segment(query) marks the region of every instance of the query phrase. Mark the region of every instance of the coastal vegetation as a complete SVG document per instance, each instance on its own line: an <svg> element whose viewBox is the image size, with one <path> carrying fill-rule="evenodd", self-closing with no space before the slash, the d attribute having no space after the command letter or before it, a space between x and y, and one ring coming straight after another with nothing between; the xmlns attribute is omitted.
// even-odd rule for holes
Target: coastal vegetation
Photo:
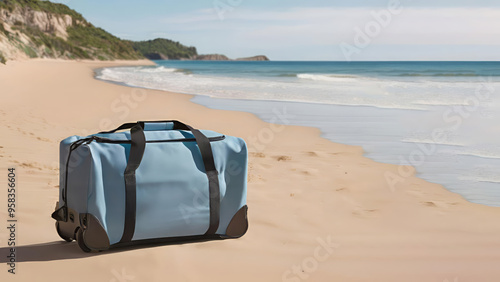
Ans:
<svg viewBox="0 0 500 282"><path fill-rule="evenodd" d="M25 9L30 9L36 11L40 11L57 15L67 15L71 16L73 20L78 20L82 21L84 20L83 16L79 13L71 9L67 5L57 3L53 3L49 1L29 0L0 0L0 9L5 9L12 13L17 7Z"/></svg>
<svg viewBox="0 0 500 282"><path fill-rule="evenodd" d="M189 47L177 42L167 39L158 38L153 40L133 42L134 41L129 41L130 44L132 44L133 48L139 52L144 56L150 59L191 59L195 58L198 54L196 48L191 46Z"/></svg>

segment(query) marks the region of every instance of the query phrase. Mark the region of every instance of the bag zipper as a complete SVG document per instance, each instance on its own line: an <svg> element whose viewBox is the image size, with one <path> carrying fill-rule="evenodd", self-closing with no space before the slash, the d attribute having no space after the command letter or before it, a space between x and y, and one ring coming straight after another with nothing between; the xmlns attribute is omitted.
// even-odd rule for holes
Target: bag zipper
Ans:
<svg viewBox="0 0 500 282"><path fill-rule="evenodd" d="M116 140L95 136L93 136L89 138L91 138L97 142L100 143L125 144L130 144L132 140ZM157 140L151 140L145 142L147 143L159 143L180 142L194 142L197 140L194 138L183 138L181 139L177 139ZM207 139L211 142L216 141L221 141L225 139L225 135L213 137L211 137Z"/></svg>

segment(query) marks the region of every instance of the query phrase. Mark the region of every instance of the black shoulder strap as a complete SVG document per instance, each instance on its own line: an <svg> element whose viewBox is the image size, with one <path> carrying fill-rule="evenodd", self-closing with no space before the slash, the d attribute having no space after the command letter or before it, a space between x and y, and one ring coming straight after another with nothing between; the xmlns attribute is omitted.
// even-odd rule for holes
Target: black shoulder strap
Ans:
<svg viewBox="0 0 500 282"><path fill-rule="evenodd" d="M120 243L128 242L132 240L135 231L136 215L136 177L135 172L141 163L144 152L145 151L146 141L144 133L140 125L136 124L137 125L131 128L131 145L128 162L124 173L125 185L125 216L124 231Z"/></svg>

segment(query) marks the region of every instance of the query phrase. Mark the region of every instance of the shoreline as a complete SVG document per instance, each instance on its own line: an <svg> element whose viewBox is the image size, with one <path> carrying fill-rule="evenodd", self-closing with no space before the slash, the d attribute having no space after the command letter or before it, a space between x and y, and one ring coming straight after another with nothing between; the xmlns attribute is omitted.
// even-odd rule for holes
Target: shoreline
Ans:
<svg viewBox="0 0 500 282"><path fill-rule="evenodd" d="M0 67L0 86L4 102L0 107L3 135L0 153L3 166L16 165L20 171L20 181L24 188L20 192L20 224L24 230L20 239L20 276L27 281L58 271L61 278L70 275L78 281L113 279L112 270L124 268L139 281L165 281L164 264L177 265L167 276L174 280L221 280L215 265L226 266L225 279L243 281L292 279L301 277L292 271L297 264L309 281L411 281L478 280L495 280L500 278L500 254L494 251L500 249L500 209L472 203L436 184L411 176L392 192L383 176L387 171L397 173L398 166L376 162L363 156L361 147L335 143L321 136L317 128L266 123L252 113L211 109L190 101L194 95L117 85L94 78L92 74L95 68L111 66L142 65L149 61L127 62L81 62L54 60L28 60L12 62ZM58 142L67 136L89 134L112 128L129 121L163 119L180 119L196 127L245 138L249 146L249 176L248 197L250 230L242 239L125 249L95 254L81 254L75 243L63 244L56 234L50 214L58 196ZM332 241L332 250L324 261L317 261L313 272L305 262L312 256L320 241ZM26 77L34 78L28 83L23 83ZM6 249L5 242L0 242L2 251ZM0 213L5 220L6 213L3 209ZM91 274L86 268L96 269ZM272 137L258 138L267 134Z"/></svg>
<svg viewBox="0 0 500 282"><path fill-rule="evenodd" d="M474 182L474 175L470 176L468 181L462 181L462 175L469 173L463 169L466 162L470 168L484 165L483 160L456 160L453 164L453 157L463 156L459 151L454 155L449 152L455 149L444 143L430 143L419 141L418 135L426 135L427 129L431 132L436 127L421 129L419 133L411 131L404 133L405 128L416 128L422 124L418 122L411 124L393 123L390 118L405 120L420 120L447 110L444 104L440 106L434 105L433 108L387 107L372 105L328 103L321 103L316 101L278 100L272 98L252 97L245 95L231 98L230 88L223 88L219 90L229 96L222 95L208 83L209 91L201 90L197 94L194 88L177 87L170 74L157 75L154 69L141 71L128 68L121 70L117 67L96 69L96 79L115 84L146 89L179 93L194 96L190 101L213 109L240 111L254 114L264 122L273 122L272 111L276 109L288 109L290 118L285 122L277 120L279 124L290 124L318 128L321 132L321 136L335 143L358 146L364 149L364 156L380 163L400 165L404 163L414 165L420 178L443 186L449 191L459 194L470 202L496 207L500 207L500 194L494 194L495 188L493 184L482 182ZM182 65L166 65L161 62L154 62L161 68L166 68L173 73L182 70L186 71ZM409 155L415 152L422 153L425 159L421 162L409 160ZM227 79L224 73L218 73L215 69L214 86L222 83L217 79ZM182 74L181 85L189 85L191 81L196 84L196 79L185 80ZM450 168L441 171L441 160L450 159L446 164ZM475 147L463 145L462 152L473 151ZM372 120L370 129L358 120ZM422 149L422 143L435 149L431 154L428 149ZM206 67L202 64L194 66L190 65L184 66L202 69ZM413 138L410 136L416 136L413 142L404 141ZM163 82L162 77L171 77ZM174 91L182 88L186 91ZM154 76L154 81L147 76ZM440 174L434 174L438 169ZM234 92L239 89L235 86ZM139 77L134 76L135 71ZM351 134L355 131L360 133ZM343 123L336 120L343 120Z"/></svg>

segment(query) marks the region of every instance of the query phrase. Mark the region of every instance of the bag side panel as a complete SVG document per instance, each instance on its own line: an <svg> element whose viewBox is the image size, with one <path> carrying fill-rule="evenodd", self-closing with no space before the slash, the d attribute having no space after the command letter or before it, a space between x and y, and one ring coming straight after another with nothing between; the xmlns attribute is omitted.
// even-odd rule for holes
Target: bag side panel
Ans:
<svg viewBox="0 0 500 282"><path fill-rule="evenodd" d="M226 136L226 139L222 142L215 142L211 143L215 161L216 167L219 172L219 180L221 187L220 214L220 224L216 234L225 235L227 227L235 214L246 204L247 186L247 149L245 141L240 138L230 136Z"/></svg>
<svg viewBox="0 0 500 282"><path fill-rule="evenodd" d="M65 139L60 142L59 151L59 204L58 208L64 206L63 194L64 192L65 187L66 171L66 166L68 159L69 152L71 144L79 139L81 139L77 136L72 136Z"/></svg>
<svg viewBox="0 0 500 282"><path fill-rule="evenodd" d="M111 245L119 242L123 234L125 217L125 191L124 174L130 149L130 144L109 144L93 142L89 146L92 151L92 162L89 177L88 211L98 219L108 236Z"/></svg>
<svg viewBox="0 0 500 282"><path fill-rule="evenodd" d="M79 214L87 212L87 198L88 192L91 161L91 156L89 148L85 145L82 145L71 152L71 156L69 160L68 167L67 192L67 206Z"/></svg>

